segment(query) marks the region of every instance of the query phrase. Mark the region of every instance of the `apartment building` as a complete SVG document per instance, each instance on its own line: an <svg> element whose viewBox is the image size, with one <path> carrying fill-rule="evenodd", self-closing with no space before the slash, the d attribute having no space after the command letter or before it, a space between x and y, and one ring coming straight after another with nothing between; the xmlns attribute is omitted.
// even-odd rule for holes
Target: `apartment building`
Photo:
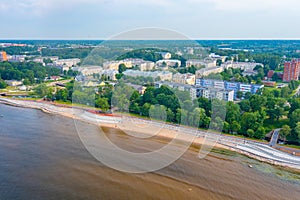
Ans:
<svg viewBox="0 0 300 200"><path fill-rule="evenodd" d="M195 84L195 75L190 73L183 74L179 73L177 73L173 75L172 81L176 83L186 84L193 85Z"/></svg>
<svg viewBox="0 0 300 200"><path fill-rule="evenodd" d="M291 62L287 62L284 64L284 68L283 81L285 82L289 82L293 80L297 80L299 79L300 67L300 59L296 59L298 60L292 60Z"/></svg>

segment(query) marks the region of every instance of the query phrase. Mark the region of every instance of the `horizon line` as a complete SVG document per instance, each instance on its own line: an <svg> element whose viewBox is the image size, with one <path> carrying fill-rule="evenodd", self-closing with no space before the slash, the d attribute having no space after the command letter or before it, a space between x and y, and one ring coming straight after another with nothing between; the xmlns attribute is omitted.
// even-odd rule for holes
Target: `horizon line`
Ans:
<svg viewBox="0 0 300 200"><path fill-rule="evenodd" d="M149 39L152 40L174 40L208 40L206 41L213 40L300 40L300 38L191 38L189 39ZM109 41L109 40L113 41L115 39L95 38L3 38L5 39L0 38L0 41L5 40L46 40L53 41L58 40L69 41L74 40L79 41L83 40L98 41L100 40L105 41L105 40ZM119 41L126 40L135 40L133 39L117 39L116 41L121 40ZM140 40L140 41L145 40L149 40L147 39L137 39L137 41Z"/></svg>

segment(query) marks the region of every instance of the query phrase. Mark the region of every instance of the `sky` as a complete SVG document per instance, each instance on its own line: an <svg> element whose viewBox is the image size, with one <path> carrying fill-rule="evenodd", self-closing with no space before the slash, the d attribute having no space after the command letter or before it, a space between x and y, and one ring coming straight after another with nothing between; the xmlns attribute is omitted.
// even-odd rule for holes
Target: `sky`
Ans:
<svg viewBox="0 0 300 200"><path fill-rule="evenodd" d="M120 33L139 28L146 27L154 27L173 30L194 39L219 39L256 38L260 39L269 38L300 38L300 28L299 24L300 18L300 0L0 0L0 16L1 20L0 31L0 39L108 39Z"/></svg>

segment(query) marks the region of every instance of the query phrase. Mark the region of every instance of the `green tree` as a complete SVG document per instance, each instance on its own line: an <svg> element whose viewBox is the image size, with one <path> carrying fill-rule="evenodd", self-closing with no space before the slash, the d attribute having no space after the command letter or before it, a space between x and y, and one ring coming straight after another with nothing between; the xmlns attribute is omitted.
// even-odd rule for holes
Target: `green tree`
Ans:
<svg viewBox="0 0 300 200"><path fill-rule="evenodd" d="M241 100L243 101L239 102L240 107L242 111L247 112L249 112L251 108L250 103L250 101L248 100Z"/></svg>
<svg viewBox="0 0 300 200"><path fill-rule="evenodd" d="M146 103L142 106L141 111L142 116L149 116L149 110L151 106L151 104L147 103Z"/></svg>
<svg viewBox="0 0 300 200"><path fill-rule="evenodd" d="M127 70L127 69L126 65L122 63L123 64L121 64L118 66L118 70L120 74Z"/></svg>
<svg viewBox="0 0 300 200"><path fill-rule="evenodd" d="M255 133L252 129L248 129L247 132L246 132L248 137L253 138Z"/></svg>
<svg viewBox="0 0 300 200"><path fill-rule="evenodd" d="M58 90L56 93L56 100L61 100L65 102L67 101L68 93L69 92L65 89L60 89L62 90Z"/></svg>
<svg viewBox="0 0 300 200"><path fill-rule="evenodd" d="M265 106L266 102L266 98L263 96L261 96L256 94L252 96L251 95L250 101L250 105L253 112L258 111L259 111Z"/></svg>
<svg viewBox="0 0 300 200"><path fill-rule="evenodd" d="M41 84L37 86L34 90L35 94L40 97L45 97L49 92L49 87L46 86L46 84Z"/></svg>
<svg viewBox="0 0 300 200"><path fill-rule="evenodd" d="M291 133L291 128L287 125L283 125L283 126L279 133L280 133L280 136L285 142L287 138Z"/></svg>
<svg viewBox="0 0 300 200"><path fill-rule="evenodd" d="M237 98L241 99L242 98L244 93L241 91L237 91L236 96Z"/></svg>
<svg viewBox="0 0 300 200"><path fill-rule="evenodd" d="M7 86L6 82L0 79L0 89L3 89L7 87Z"/></svg>
<svg viewBox="0 0 300 200"><path fill-rule="evenodd" d="M236 121L233 121L230 125L230 129L232 133L236 133L241 129L241 125Z"/></svg>
<svg viewBox="0 0 300 200"><path fill-rule="evenodd" d="M253 136L254 138L259 139L263 139L265 136L265 132L266 132L264 127L259 127L255 132Z"/></svg>
<svg viewBox="0 0 300 200"><path fill-rule="evenodd" d="M109 110L110 107L108 103L108 99L106 98L98 98L95 103L96 107L101 108L102 111L105 112L108 110Z"/></svg>
<svg viewBox="0 0 300 200"><path fill-rule="evenodd" d="M296 109L295 112L294 110L290 116L290 127L294 128L300 120L300 109Z"/></svg>
<svg viewBox="0 0 300 200"><path fill-rule="evenodd" d="M300 123L299 121L296 125L296 128L295 126L294 130L296 137L297 135L298 143L300 143Z"/></svg>

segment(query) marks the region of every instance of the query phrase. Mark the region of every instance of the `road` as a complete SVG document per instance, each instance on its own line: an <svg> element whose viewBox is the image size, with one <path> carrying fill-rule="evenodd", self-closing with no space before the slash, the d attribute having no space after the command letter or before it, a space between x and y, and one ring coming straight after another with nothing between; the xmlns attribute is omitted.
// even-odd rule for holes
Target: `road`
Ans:
<svg viewBox="0 0 300 200"><path fill-rule="evenodd" d="M275 129L273 132L269 145L269 146L273 147L277 145L277 142L279 138L279 133L281 129Z"/></svg>

